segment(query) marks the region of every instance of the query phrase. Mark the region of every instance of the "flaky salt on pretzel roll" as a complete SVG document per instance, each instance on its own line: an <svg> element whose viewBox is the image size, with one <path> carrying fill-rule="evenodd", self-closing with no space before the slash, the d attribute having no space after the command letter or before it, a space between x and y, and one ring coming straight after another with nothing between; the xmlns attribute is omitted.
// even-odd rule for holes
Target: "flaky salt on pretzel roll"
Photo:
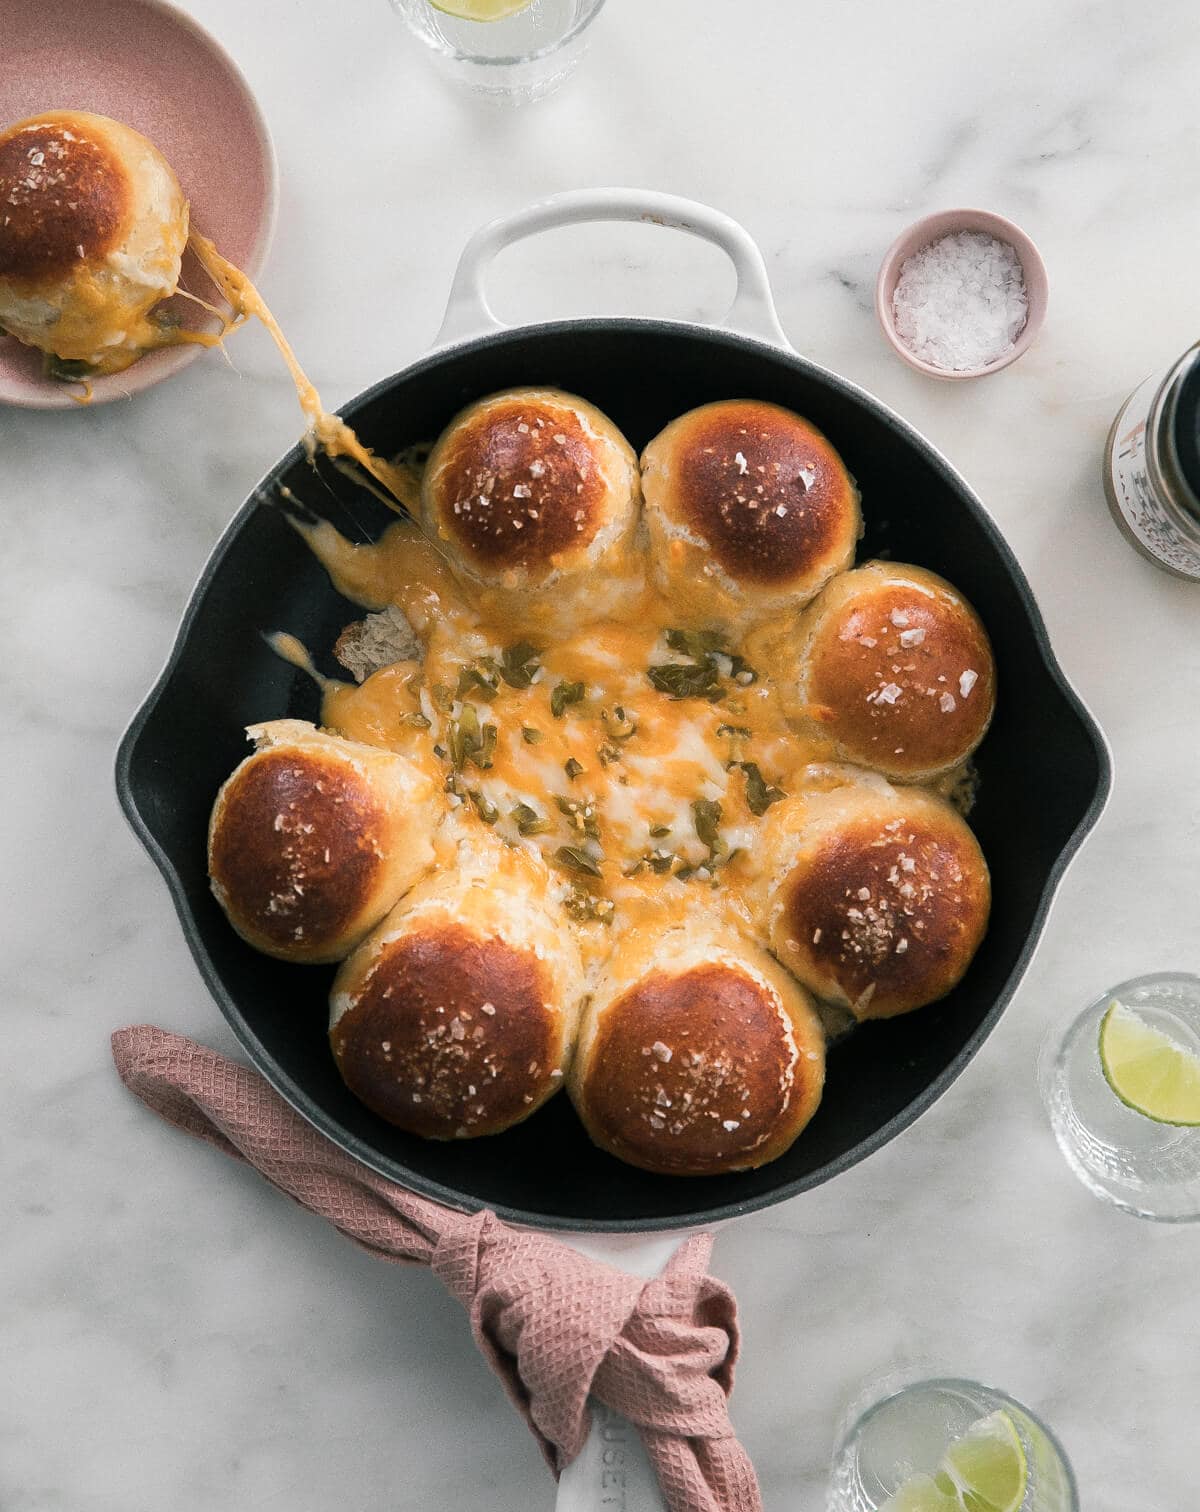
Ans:
<svg viewBox="0 0 1200 1512"><path fill-rule="evenodd" d="M457 577L471 588L488 590L490 605L517 622L572 624L585 611L588 618L603 618L636 589L640 562L631 551L640 516L640 487L636 457L617 427L587 400L554 389L522 388L500 392L467 407L442 432L428 460L422 483L422 510L426 528L438 537Z"/></svg>
<svg viewBox="0 0 1200 1512"><path fill-rule="evenodd" d="M524 1120L561 1088L575 1042L584 983L578 948L547 905L547 877L542 863L476 832L459 842L457 858L416 886L338 971L331 997L330 1041L338 1068L350 1091L381 1117L410 1133L437 1139L467 1138L498 1133Z"/></svg>
<svg viewBox="0 0 1200 1512"><path fill-rule="evenodd" d="M236 931L256 949L285 960L304 963L333 962L345 957L433 862L432 830L444 813L445 797L431 780L402 756L327 734L302 721L284 719L248 729L258 749L237 768L218 792L209 827L208 858L212 890Z"/></svg>
<svg viewBox="0 0 1200 1512"><path fill-rule="evenodd" d="M773 952L814 995L847 1008L860 1020L890 1017L930 1003L950 993L966 972L986 930L990 906L990 881L987 865L974 835L954 807L921 789L893 787L880 777L797 796L773 806L764 825L762 906Z"/></svg>
<svg viewBox="0 0 1200 1512"><path fill-rule="evenodd" d="M714 924L698 921L686 927L627 935L603 970L587 1007L570 1081L572 1100L593 1141L619 1159L653 1172L675 1175L711 1175L754 1168L779 1157L790 1147L818 1107L824 1080L824 1034L808 994L761 949Z"/></svg>
<svg viewBox="0 0 1200 1512"><path fill-rule="evenodd" d="M858 491L834 447L812 424L787 409L759 400L730 400L707 404L676 419L648 445L642 457L643 491L656 581L678 609L694 621L744 625L807 603L834 575L850 566L862 527Z"/></svg>
<svg viewBox="0 0 1200 1512"><path fill-rule="evenodd" d="M798 633L799 667L796 694L800 707L820 721L823 733L833 738L842 757L905 781L929 781L964 761L981 742L992 718L996 694L995 664L987 634L971 605L945 580L920 567L875 561L836 578L806 611Z"/></svg>
<svg viewBox="0 0 1200 1512"><path fill-rule="evenodd" d="M95 374L120 372L146 350L173 340L171 332L147 318L154 305L174 293L189 232L188 206L173 170L152 143L123 123L84 111L52 111L20 121L0 134L0 327L22 342Z"/></svg>

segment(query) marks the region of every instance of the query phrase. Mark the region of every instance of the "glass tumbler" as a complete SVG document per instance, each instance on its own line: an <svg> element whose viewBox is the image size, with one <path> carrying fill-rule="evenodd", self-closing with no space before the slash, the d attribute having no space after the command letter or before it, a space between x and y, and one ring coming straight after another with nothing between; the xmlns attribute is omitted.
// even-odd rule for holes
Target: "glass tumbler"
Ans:
<svg viewBox="0 0 1200 1512"><path fill-rule="evenodd" d="M960 1486L957 1496L940 1493L932 1481L949 1447L987 1420L1003 1418L1020 1449L1022 1489L1011 1491L1010 1512L1079 1512L1078 1491L1064 1450L1047 1426L1013 1398L991 1386L958 1378L911 1379L891 1377L877 1383L854 1405L845 1422L835 1453L826 1512L881 1512L922 1507L995 1507L982 1487ZM964 1460L956 1473L968 1469Z"/></svg>
<svg viewBox="0 0 1200 1512"><path fill-rule="evenodd" d="M1100 1031L1106 1012L1115 1002L1130 1009L1181 1046L1200 1055L1200 976L1164 971L1125 981L1096 998L1043 1052L1040 1074L1041 1092L1059 1147L1077 1177L1094 1193L1134 1216L1168 1222L1200 1221L1200 1128L1157 1122L1123 1103L1107 1081L1100 1056Z"/></svg>
<svg viewBox="0 0 1200 1512"><path fill-rule="evenodd" d="M591 25L603 7L604 0L531 0L494 20L474 20L440 9L428 0L392 0L393 5L412 31L427 47L442 74L497 102L519 104L539 99L558 87L575 69L589 41ZM446 0L453 9L455 0Z"/></svg>

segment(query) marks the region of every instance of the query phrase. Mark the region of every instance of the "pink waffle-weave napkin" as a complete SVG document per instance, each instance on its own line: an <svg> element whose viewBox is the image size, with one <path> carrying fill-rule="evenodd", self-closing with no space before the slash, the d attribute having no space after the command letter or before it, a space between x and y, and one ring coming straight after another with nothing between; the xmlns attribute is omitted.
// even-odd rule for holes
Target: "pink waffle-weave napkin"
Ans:
<svg viewBox="0 0 1200 1512"><path fill-rule="evenodd" d="M641 1434L670 1512L760 1512L761 1502L753 1467L732 1429L727 1408L738 1344L735 1301L729 1289L706 1273L712 1236L692 1235L676 1252L662 1275L648 1282L586 1257L547 1235L514 1228L487 1211L466 1215L418 1197L356 1162L310 1126L256 1073L186 1038L141 1025L116 1032L112 1041L115 1064L125 1085L165 1121L254 1166L274 1185L382 1260L427 1264L468 1312L476 1343L533 1433L556 1475L581 1451L587 1436L589 1394L632 1422Z"/></svg>

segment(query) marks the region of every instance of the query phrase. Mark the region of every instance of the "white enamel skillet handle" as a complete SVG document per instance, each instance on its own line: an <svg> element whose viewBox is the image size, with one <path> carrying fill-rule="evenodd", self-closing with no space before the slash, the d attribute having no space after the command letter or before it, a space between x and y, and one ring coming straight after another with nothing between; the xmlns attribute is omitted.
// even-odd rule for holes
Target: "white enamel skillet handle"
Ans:
<svg viewBox="0 0 1200 1512"><path fill-rule="evenodd" d="M488 305L484 284L485 274L497 254L512 243L542 231L566 225L610 221L630 221L660 225L698 236L722 249L733 263L738 280L734 301L720 326L772 345L790 347L778 319L763 256L748 232L730 217L698 202L645 189L601 188L564 192L495 220L479 229L466 244L454 275L443 323L433 345L439 348L505 329Z"/></svg>
<svg viewBox="0 0 1200 1512"><path fill-rule="evenodd" d="M664 1504L657 1480L636 1430L626 1419L591 1400L592 1427L583 1451L559 1477L556 1512L663 1512ZM585 1255L647 1279L660 1274L683 1238L682 1234L621 1236L609 1235L584 1236L564 1235L558 1236Z"/></svg>

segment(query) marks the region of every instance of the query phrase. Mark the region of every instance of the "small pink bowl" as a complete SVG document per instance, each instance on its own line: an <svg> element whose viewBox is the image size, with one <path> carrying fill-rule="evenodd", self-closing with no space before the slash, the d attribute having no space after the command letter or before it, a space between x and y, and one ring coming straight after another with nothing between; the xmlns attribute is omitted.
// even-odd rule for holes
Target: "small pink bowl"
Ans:
<svg viewBox="0 0 1200 1512"><path fill-rule="evenodd" d="M998 215L977 209L957 209L934 213L915 222L894 241L883 258L876 284L876 312L885 336L901 358L913 368L938 379L974 378L995 373L1018 359L1035 340L1044 321L1048 302L1048 280L1045 265L1033 241L1017 225ZM1022 266L1028 304L1027 319L1011 349L989 364L971 369L943 369L920 360L903 344L896 330L893 309L893 297L903 263L907 258L944 235L977 230L1012 246Z"/></svg>

